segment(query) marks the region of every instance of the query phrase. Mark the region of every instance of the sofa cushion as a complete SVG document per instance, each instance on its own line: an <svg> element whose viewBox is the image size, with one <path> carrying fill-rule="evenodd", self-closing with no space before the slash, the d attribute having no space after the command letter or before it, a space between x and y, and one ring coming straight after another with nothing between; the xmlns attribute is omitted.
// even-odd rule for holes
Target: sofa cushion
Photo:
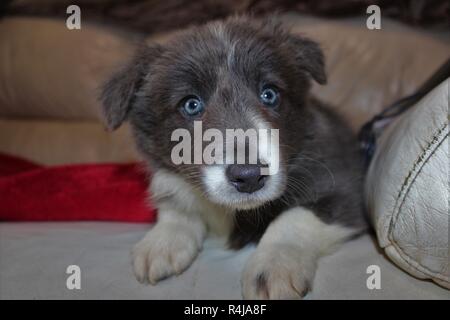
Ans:
<svg viewBox="0 0 450 320"><path fill-rule="evenodd" d="M129 58L133 49L132 40L140 36L121 33L114 29L106 29L83 21L82 30L67 30L64 20L37 18L16 18L4 18L0 23L0 37L2 41L0 48L0 116L12 116L64 119L87 119L97 121L100 108L98 98L99 88L108 76ZM408 28L389 28L388 18L383 20L383 29L378 31L368 30L362 20L352 24L320 19L312 19L296 14L282 15L282 21L291 28L293 33L301 33L319 42L325 52L329 82L326 86L316 86L312 89L315 95L334 106L351 122L352 127L356 130L368 119L394 100L411 93L448 58L450 46L427 35ZM163 42L171 38L171 33L151 35L146 40Z"/></svg>
<svg viewBox="0 0 450 320"><path fill-rule="evenodd" d="M51 165L82 163L123 162L132 162L138 159L131 137L129 126L125 125L114 132L109 132L105 130L102 124L94 122L70 121L71 122L31 119L0 119L0 152L17 156L34 161L40 164Z"/></svg>
<svg viewBox="0 0 450 320"><path fill-rule="evenodd" d="M450 289L449 221L450 217L448 204L449 186L448 182L449 170L448 137L449 133L448 118L450 80L446 80L425 97L415 106L391 124L381 136L366 179L366 194L367 206L378 236L378 242L392 260L401 267L416 277L432 280Z"/></svg>
<svg viewBox="0 0 450 320"><path fill-rule="evenodd" d="M0 21L0 116L17 117L17 116L68 119L96 119L99 112L98 104L99 86L103 81L111 75L111 71L131 53L130 41L118 32L87 24L83 24L80 30L67 30L64 20L60 20L41 18L5 18Z"/></svg>
<svg viewBox="0 0 450 320"><path fill-rule="evenodd" d="M248 246L238 251L225 250L221 240L214 238L207 238L198 257L186 271L176 277L172 277L160 282L155 286L142 284L137 281L133 274L129 250L148 232L149 225L143 224L79 222L77 223L42 223L0 223L0 299L180 299L241 299L241 273L245 263L254 250L254 246ZM337 252L320 260L311 293L307 294L306 299L449 299L448 291L431 283L415 279L406 273L401 272L378 251L371 237L366 235L347 243ZM65 284L69 275L65 272L69 265L78 265L81 270L81 290L68 290ZM369 290L366 284L369 276L366 269L371 265L378 265L381 271L381 289Z"/></svg>

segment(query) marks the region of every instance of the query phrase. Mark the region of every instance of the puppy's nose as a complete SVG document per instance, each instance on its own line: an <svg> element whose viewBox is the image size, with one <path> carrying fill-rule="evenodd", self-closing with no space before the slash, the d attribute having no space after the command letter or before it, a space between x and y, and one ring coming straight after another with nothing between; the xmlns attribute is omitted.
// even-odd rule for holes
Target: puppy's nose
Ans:
<svg viewBox="0 0 450 320"><path fill-rule="evenodd" d="M226 175L228 179L235 187L239 192L246 193L252 193L260 189L264 186L267 176L262 176L261 173L260 166L256 165L229 165L226 171Z"/></svg>

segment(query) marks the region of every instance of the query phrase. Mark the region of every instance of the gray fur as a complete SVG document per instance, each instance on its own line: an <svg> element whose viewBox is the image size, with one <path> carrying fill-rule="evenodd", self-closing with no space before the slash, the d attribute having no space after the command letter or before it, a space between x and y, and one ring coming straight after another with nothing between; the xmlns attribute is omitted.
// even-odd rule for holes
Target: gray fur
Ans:
<svg viewBox="0 0 450 320"><path fill-rule="evenodd" d="M323 85L326 81L323 53L315 42L300 36L290 34L271 21L258 21L243 17L235 17L222 22L214 22L202 27L195 27L183 32L162 47L141 48L135 58L104 87L103 96L105 117L110 128L117 128L127 117L131 123L138 148L153 170L163 168L181 175L196 188L202 189L200 165L174 166L169 155L175 143L170 141L171 132L179 127L193 131L192 119L186 119L179 110L179 103L186 95L195 94L203 98L206 104L206 111L200 118L203 122L203 129L247 128L251 126L247 114L258 114L274 128L280 128L280 142L282 157L289 178L282 196L252 211L236 211L236 227L230 237L230 246L237 248L260 238L269 223L282 211L298 205L310 208L326 223L337 223L363 230L366 224L362 214L362 164L357 145L352 133L338 115L309 95L311 79ZM258 100L258 92L264 83L274 84L281 90L281 105L272 111L264 108Z"/></svg>

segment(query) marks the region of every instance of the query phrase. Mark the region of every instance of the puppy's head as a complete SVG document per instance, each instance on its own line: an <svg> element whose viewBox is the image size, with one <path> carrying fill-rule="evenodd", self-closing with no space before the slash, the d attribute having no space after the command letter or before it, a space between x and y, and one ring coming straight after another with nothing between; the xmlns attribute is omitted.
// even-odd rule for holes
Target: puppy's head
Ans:
<svg viewBox="0 0 450 320"><path fill-rule="evenodd" d="M321 84L325 83L323 55L317 44L305 38L289 34L273 23L266 21L261 22L241 17L190 29L179 34L163 45L142 46L132 61L106 84L103 91L104 114L109 128L114 129L127 119L131 122L138 148L154 169L163 168L180 175L213 202L237 209L248 209L257 207L280 196L286 187L288 167L287 160L298 152L303 140L311 134L312 116L307 107L308 94L311 78ZM247 156L243 163L205 163L204 154L210 141L223 145L223 149L214 149L213 155L225 154L229 143L227 131L232 129L251 130L259 134L266 129L268 139L259 139L256 162L249 163ZM173 160L174 150L180 147L180 140L174 139L175 132L189 133L191 137L181 154L184 159L192 159L181 163ZM255 143L246 137L242 142L247 153ZM201 133L208 131L215 133L201 137L200 145L193 140L198 139L199 123ZM269 130L278 129L278 144L274 146L274 139ZM265 166L277 168L269 175L261 169ZM221 159L229 159L227 154Z"/></svg>

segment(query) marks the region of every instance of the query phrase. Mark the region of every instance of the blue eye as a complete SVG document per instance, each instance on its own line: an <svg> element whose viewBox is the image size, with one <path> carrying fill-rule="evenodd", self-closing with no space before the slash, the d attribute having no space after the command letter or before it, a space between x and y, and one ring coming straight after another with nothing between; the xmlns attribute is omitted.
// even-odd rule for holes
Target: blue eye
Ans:
<svg viewBox="0 0 450 320"><path fill-rule="evenodd" d="M199 98L195 96L190 96L186 98L185 98L182 103L182 107L184 112L187 116L192 117L196 116L200 114L204 111L204 105L200 98Z"/></svg>
<svg viewBox="0 0 450 320"><path fill-rule="evenodd" d="M275 107L278 106L280 99L279 91L274 87L272 86L266 86L268 87L264 87L260 94L260 98L263 103L267 106L271 107Z"/></svg>

